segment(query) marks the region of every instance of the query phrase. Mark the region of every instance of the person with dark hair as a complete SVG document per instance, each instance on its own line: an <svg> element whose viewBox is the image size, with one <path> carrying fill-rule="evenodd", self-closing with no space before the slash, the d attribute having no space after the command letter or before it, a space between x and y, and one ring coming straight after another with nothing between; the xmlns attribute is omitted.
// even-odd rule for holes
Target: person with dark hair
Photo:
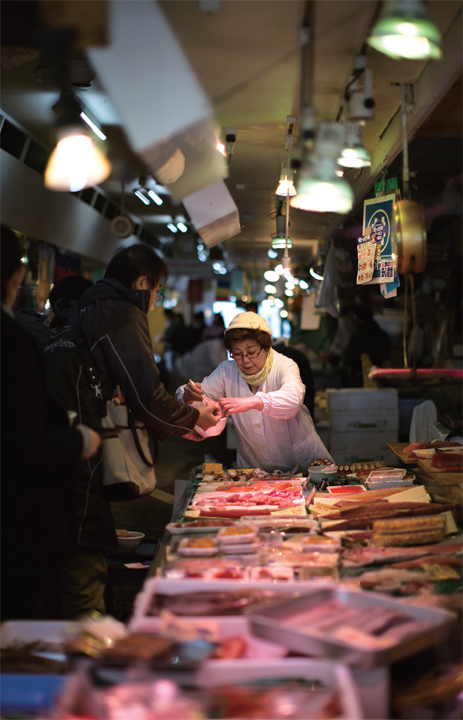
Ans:
<svg viewBox="0 0 463 720"><path fill-rule="evenodd" d="M205 430L217 423L216 408L212 406L198 410L176 401L164 388L154 356L148 324L147 313L157 300L161 281L167 279L167 268L161 257L148 245L136 244L118 250L108 265L104 278L86 291L71 314L71 321L57 331L45 351L49 366L50 385L57 397L62 398L68 408L78 414L78 420L96 428L101 426L101 399L107 400L115 394L132 412L135 419L152 430L153 440L164 439L171 433L194 440L202 439L194 429L196 425ZM104 612L104 592L107 570L104 554L117 550L117 541L109 502L104 495L102 458L100 453L91 460L81 464L77 486L78 549L73 559L68 563L65 604L66 617L72 618L95 609ZM79 325L102 387L95 386L88 378L76 344L75 324Z"/></svg>
<svg viewBox="0 0 463 720"><path fill-rule="evenodd" d="M212 338L223 337L225 330L225 325L223 317L220 313L215 313L213 319L212 325L206 326L204 328L201 337L201 342Z"/></svg>
<svg viewBox="0 0 463 720"><path fill-rule="evenodd" d="M283 342L278 342L273 344L273 349L277 352L290 358L297 364L302 381L305 387L304 404L308 409L313 418L314 413L314 407L315 391L313 375L308 357L301 351L291 345L287 345Z"/></svg>
<svg viewBox="0 0 463 720"><path fill-rule="evenodd" d="M252 312L244 312L234 317L225 333L225 345L233 359L223 362L201 383L191 381L179 388L176 397L188 403L199 401L205 396L218 402L225 416L232 416L237 436L237 468L260 468L269 472L277 470L289 472L297 465L308 467L313 460L321 457L331 458L317 433L309 412L303 403L305 391L296 362L273 350L271 331L264 318Z"/></svg>
<svg viewBox="0 0 463 720"><path fill-rule="evenodd" d="M380 369L391 356L391 345L389 337L373 318L371 307L367 305L355 306L353 315L357 328L351 337L343 355L343 362L350 374L350 382L353 387L363 386L362 355L368 355L372 364Z"/></svg>
<svg viewBox="0 0 463 720"><path fill-rule="evenodd" d="M35 311L21 308L16 311L16 319L19 324L35 341L38 347L43 350L50 341L53 330L64 322L61 316L70 303L77 301L86 290L93 285L93 282L80 275L71 275L64 278L54 285L49 294L48 299L52 309L48 315Z"/></svg>
<svg viewBox="0 0 463 720"><path fill-rule="evenodd" d="M81 458L90 458L95 454L101 442L99 435L82 424L70 429L66 409L47 392L44 361L33 340L17 323L12 309L25 274L25 267L22 263L20 243L12 230L1 225L1 301L2 361L1 365L2 399L1 413L2 430L1 477L2 484L1 523L1 619L59 618L60 612L59 567L65 556L73 551L75 543L74 495L72 477L75 467Z"/></svg>

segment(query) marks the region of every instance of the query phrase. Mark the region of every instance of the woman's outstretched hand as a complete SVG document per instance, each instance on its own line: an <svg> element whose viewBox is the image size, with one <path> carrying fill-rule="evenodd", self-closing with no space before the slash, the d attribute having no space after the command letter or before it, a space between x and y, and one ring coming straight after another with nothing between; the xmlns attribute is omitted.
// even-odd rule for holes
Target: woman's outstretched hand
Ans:
<svg viewBox="0 0 463 720"><path fill-rule="evenodd" d="M232 414L246 412L250 410L262 410L263 406L262 400L257 397L250 397L248 398L223 398L218 401L220 407L225 417L228 417Z"/></svg>

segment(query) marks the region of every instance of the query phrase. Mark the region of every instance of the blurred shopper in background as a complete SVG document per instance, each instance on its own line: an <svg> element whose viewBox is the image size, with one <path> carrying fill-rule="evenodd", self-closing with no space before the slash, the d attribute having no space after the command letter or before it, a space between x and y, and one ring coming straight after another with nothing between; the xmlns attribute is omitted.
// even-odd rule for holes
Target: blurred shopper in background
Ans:
<svg viewBox="0 0 463 720"><path fill-rule="evenodd" d="M391 345L389 337L373 318L371 308L367 305L355 306L353 317L356 322L356 330L351 336L343 355L343 362L349 373L351 387L363 387L362 355L368 355L372 365L381 368L391 357Z"/></svg>

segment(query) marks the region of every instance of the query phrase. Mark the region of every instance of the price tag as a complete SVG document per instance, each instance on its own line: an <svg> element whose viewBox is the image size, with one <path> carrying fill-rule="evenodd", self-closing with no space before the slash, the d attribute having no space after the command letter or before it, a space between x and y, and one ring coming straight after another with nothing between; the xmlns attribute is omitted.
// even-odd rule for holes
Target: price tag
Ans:
<svg viewBox="0 0 463 720"><path fill-rule="evenodd" d="M305 507L306 506L300 505L292 508L288 508L275 511L271 511L271 516L306 516L307 514Z"/></svg>

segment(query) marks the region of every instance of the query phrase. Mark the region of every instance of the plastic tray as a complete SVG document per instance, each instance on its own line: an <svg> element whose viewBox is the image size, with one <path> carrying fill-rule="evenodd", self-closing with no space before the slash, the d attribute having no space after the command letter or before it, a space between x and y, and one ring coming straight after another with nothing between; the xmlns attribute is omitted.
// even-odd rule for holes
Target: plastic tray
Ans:
<svg viewBox="0 0 463 720"><path fill-rule="evenodd" d="M208 688L232 683L234 684L262 679L277 678L300 678L322 682L326 687L338 689L343 712L335 720L360 720L363 716L359 699L350 670L342 665L302 658L286 658L275 660L265 658L256 663L251 660L243 659L238 661L216 660L208 660L204 662L197 678L198 684Z"/></svg>
<svg viewBox="0 0 463 720"><path fill-rule="evenodd" d="M201 636L206 635L216 642L222 641L227 638L239 636L245 639L247 646L244 657L249 659L266 658L282 658L287 654L287 650L281 644L271 642L255 636L251 633L249 620L248 616L218 616L196 617L182 616L180 619L182 623L188 623L200 630ZM132 620L129 626L131 632L160 632L164 624L160 617L146 617Z"/></svg>
<svg viewBox="0 0 463 720"><path fill-rule="evenodd" d="M26 644L35 642L40 640L49 643L54 643L59 646L63 641L66 630L72 627L73 623L69 621L62 621L14 620L3 622L0 626L0 648L4 649L19 644Z"/></svg>
<svg viewBox="0 0 463 720"><path fill-rule="evenodd" d="M274 642L279 642L287 648L300 653L329 658L352 665L358 665L364 668L387 665L414 654L432 645L440 643L448 634L456 619L454 614L443 610L412 605L376 594L350 590L333 585L313 590L297 598L273 602L257 612L249 611L252 633ZM291 617L319 603L334 598L343 605L367 611L372 607L380 607L393 609L409 615L415 620L428 622L430 627L414 636L386 649L376 650L364 650L352 644L332 638L324 637L309 628L295 627L291 622Z"/></svg>
<svg viewBox="0 0 463 720"><path fill-rule="evenodd" d="M184 537L180 542L176 550L180 554L184 556L191 557L203 557L212 556L216 554L218 550L217 542L213 546L205 547L189 547L187 544L188 539Z"/></svg>
<svg viewBox="0 0 463 720"><path fill-rule="evenodd" d="M222 528L217 535L218 540L221 545L225 545L245 543L256 541L256 532L252 527L243 523L236 523L235 527L231 529L234 531L239 530L239 532L230 532L230 528ZM242 530L248 530L245 532Z"/></svg>

